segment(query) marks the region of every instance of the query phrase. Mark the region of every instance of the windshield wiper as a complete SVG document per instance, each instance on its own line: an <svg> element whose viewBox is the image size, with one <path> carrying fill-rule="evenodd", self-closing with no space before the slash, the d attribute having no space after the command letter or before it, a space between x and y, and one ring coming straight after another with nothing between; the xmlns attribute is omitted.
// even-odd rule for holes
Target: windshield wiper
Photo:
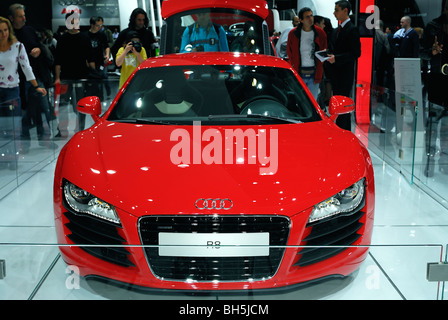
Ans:
<svg viewBox="0 0 448 320"><path fill-rule="evenodd" d="M209 115L208 118L209 120L227 118L239 119L244 118L260 118L265 119L276 120L285 122L290 123L302 123L304 122L298 120L280 117L264 115L260 114L229 114L225 115Z"/></svg>

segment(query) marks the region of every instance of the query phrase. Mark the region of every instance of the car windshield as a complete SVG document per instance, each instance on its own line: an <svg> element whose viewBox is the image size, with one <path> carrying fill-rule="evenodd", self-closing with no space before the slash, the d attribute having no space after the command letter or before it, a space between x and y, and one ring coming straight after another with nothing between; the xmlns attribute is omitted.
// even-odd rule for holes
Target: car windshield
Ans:
<svg viewBox="0 0 448 320"><path fill-rule="evenodd" d="M233 52L270 53L269 48L265 49L266 44L263 43L263 33L262 29L263 21L260 17L250 13L231 9L207 8L209 9L201 9L185 12L167 18L166 23L166 37L163 38L166 40L166 53L202 52L200 51L215 52Z"/></svg>
<svg viewBox="0 0 448 320"><path fill-rule="evenodd" d="M271 67L230 65L222 66L180 66L148 68L137 71L108 117L109 121L175 124L185 124L194 121L205 121L222 124L247 124L272 122L277 123L291 123L319 121L321 118L294 73L287 69Z"/></svg>

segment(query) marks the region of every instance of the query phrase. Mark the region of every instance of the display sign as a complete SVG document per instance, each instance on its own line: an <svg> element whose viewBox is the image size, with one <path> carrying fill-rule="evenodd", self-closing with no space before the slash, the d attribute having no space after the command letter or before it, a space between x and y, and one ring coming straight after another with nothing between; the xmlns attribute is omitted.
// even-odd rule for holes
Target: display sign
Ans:
<svg viewBox="0 0 448 320"><path fill-rule="evenodd" d="M395 58L395 78L396 90L397 94L403 94L415 100L420 107L422 104L422 91L421 68L421 58Z"/></svg>
<svg viewBox="0 0 448 320"><path fill-rule="evenodd" d="M421 62L420 58L395 58L395 67L396 103L397 125L397 129L403 131L408 131L412 132L415 130L418 132L424 132L423 113L422 82L421 75ZM415 115L417 116L416 123L414 121Z"/></svg>
<svg viewBox="0 0 448 320"><path fill-rule="evenodd" d="M402 173L406 172L405 176L410 174L410 180L413 181L413 171L415 159L422 159L425 153L425 131L423 118L424 112L422 93L421 64L420 58L395 58L394 69L395 67L395 80L396 90L395 94L396 116L396 128L397 142L399 147L398 156L401 159Z"/></svg>

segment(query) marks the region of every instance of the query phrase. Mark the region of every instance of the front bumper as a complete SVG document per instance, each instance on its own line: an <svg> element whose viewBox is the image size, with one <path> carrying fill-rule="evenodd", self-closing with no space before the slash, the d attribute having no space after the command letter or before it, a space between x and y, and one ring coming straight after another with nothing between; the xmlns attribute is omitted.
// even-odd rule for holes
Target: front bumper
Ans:
<svg viewBox="0 0 448 320"><path fill-rule="evenodd" d="M230 215L220 215L215 232L246 232L265 231L271 233L269 256L252 258L199 258L159 257L157 253L157 233L161 231L170 219L177 227L174 231L202 232L194 228L199 225L212 227L218 216L178 215L179 216L157 215L138 218L123 211L118 211L123 226L117 226L84 216L77 216L61 203L55 203L56 228L62 256L67 264L77 266L81 276L96 276L143 287L177 290L238 290L278 288L311 281L330 276L346 276L357 270L367 254L373 228L374 200L373 188L368 187L364 206L358 211L349 216L335 218L317 225L306 225L311 211L307 210L288 217L276 215L262 216L243 215L237 217ZM142 225L155 227L150 232L142 229Z"/></svg>

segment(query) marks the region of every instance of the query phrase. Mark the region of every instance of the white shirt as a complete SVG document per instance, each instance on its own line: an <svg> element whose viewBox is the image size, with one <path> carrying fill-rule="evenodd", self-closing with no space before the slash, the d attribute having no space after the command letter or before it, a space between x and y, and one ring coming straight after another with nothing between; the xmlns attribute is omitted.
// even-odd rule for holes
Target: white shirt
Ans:
<svg viewBox="0 0 448 320"><path fill-rule="evenodd" d="M403 38L408 34L409 34L410 31L414 29L410 28L406 31L404 28L402 28L400 29L394 34L393 38Z"/></svg>
<svg viewBox="0 0 448 320"><path fill-rule="evenodd" d="M18 66L19 64L25 76L27 81L34 80L35 78L34 74L30 65L27 53L23 44L17 41L11 45L10 49L5 52L0 51L0 88L14 88L18 86L20 81L19 79Z"/></svg>
<svg viewBox="0 0 448 320"><path fill-rule="evenodd" d="M314 67L315 63L313 54L314 50L314 33L312 30L308 32L307 32L302 29L301 32L300 46L301 64L302 67Z"/></svg>
<svg viewBox="0 0 448 320"><path fill-rule="evenodd" d="M348 18L344 21L340 23L342 24L340 24L342 28L350 21L350 18Z"/></svg>

